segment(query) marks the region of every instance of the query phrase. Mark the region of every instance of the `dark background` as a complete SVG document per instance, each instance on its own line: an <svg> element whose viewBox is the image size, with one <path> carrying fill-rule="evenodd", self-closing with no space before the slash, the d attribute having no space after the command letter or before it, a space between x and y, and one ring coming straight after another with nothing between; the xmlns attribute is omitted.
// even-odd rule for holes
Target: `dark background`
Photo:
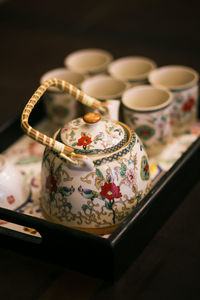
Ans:
<svg viewBox="0 0 200 300"><path fill-rule="evenodd" d="M134 0L130 1L124 0L103 0L99 1L93 0L71 1L59 0L55 1L39 0L32 1L24 0L14 0L10 1L0 0L0 110L0 124L21 111L24 105L38 86L41 75L50 69L63 66L64 57L74 50L93 47L102 48L111 52L115 58L128 55L141 55L149 57L155 60L159 66L167 64L181 64L190 66L199 71L200 67L200 33L200 12L197 1L175 0L164 1L154 0Z"/></svg>
<svg viewBox="0 0 200 300"><path fill-rule="evenodd" d="M150 57L157 62L158 66L169 64L180 64L192 67L200 72L200 11L198 1L171 1L146 0L125 1L104 0L98 1L49 1L45 0L35 1L22 0L4 1L0 0L0 124L21 113L25 104L39 85L39 79L43 73L53 68L62 67L65 56L71 52L83 48L102 48L111 52L115 58L128 55L138 55ZM6 249L0 244L0 289L1 299L135 299L200 299L200 200L200 182L199 182L137 259L118 282L111 284L74 272L62 267L35 259L16 253L14 245L12 251Z"/></svg>

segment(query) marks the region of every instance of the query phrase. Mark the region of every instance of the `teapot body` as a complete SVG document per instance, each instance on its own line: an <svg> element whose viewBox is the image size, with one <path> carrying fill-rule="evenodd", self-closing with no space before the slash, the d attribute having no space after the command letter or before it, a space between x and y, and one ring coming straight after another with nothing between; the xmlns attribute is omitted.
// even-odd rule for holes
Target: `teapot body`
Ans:
<svg viewBox="0 0 200 300"><path fill-rule="evenodd" d="M50 220L67 226L97 234L104 234L112 232L130 213L150 190L150 173L147 155L140 140L136 134L132 133L131 137L128 142L119 150L104 156L96 156L92 158L94 167L91 171L70 168L70 163L63 160L53 151L47 147L44 153L42 165L42 185L41 208L46 218Z"/></svg>
<svg viewBox="0 0 200 300"><path fill-rule="evenodd" d="M77 100L93 109L97 109L102 113L106 113L106 109L101 102L94 98L89 96L69 83L56 78L52 78L44 82L35 92L26 105L22 113L21 120L21 126L27 135L46 146L42 163L42 174L41 207L43 213L46 218L58 223L97 234L103 234L112 232L127 216L132 211L148 192L151 186L150 173L147 155L142 144L136 134L132 132L129 127L120 122L102 118L99 113L89 113L80 118L73 120L56 133L52 138L36 130L29 125L29 117L32 110L40 98L49 87L53 86L71 95Z"/></svg>

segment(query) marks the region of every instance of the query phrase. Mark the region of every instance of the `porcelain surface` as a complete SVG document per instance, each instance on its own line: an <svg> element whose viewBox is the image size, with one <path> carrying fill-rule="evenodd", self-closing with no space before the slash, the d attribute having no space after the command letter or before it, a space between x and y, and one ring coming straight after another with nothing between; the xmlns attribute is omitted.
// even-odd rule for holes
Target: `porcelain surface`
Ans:
<svg viewBox="0 0 200 300"><path fill-rule="evenodd" d="M190 128L191 124L196 120L197 120L198 106L198 100L199 90L198 85L194 85L193 87L180 91L174 91L173 94L173 105L172 110L173 130L174 134L178 134L182 133Z"/></svg>
<svg viewBox="0 0 200 300"><path fill-rule="evenodd" d="M165 88L172 92L173 98L172 111L171 113L173 125L173 134L177 135L181 134L188 130L193 122L197 119L198 110L198 106L199 86L198 88L199 75L194 69L184 66L169 65L158 68L149 73L149 80L152 85Z"/></svg>
<svg viewBox="0 0 200 300"><path fill-rule="evenodd" d="M88 76L101 73L106 71L108 65L113 59L113 57L111 53L102 49L88 48L89 49L84 49L78 50L73 52L68 55L67 56L64 61L65 66L71 70Z"/></svg>
<svg viewBox="0 0 200 300"><path fill-rule="evenodd" d="M44 148L44 146L31 139L26 135L24 135L9 147L3 154L9 162L13 164L23 175L25 181L31 188L31 196L28 202L17 211L22 214L30 215L42 219L45 217L40 210L41 193L41 165ZM187 150L190 145L196 141L200 134L200 123L197 123L190 128L190 133L174 138L172 142L166 147L164 152L158 157L150 159L150 170L152 182L153 185L168 171L183 154ZM9 229L25 233L27 234L42 237L37 230L26 226L22 226L2 220L0 220L0 225ZM49 134L50 121L46 119L38 124L37 128L41 131ZM109 235L102 236L108 238Z"/></svg>
<svg viewBox="0 0 200 300"><path fill-rule="evenodd" d="M123 105L123 115L127 125L135 131L141 139L149 155L156 155L160 153L171 139L172 135L172 122L171 118L172 102L172 94L167 91L162 89L143 85L145 86L134 87L130 89L125 93L124 93L122 101Z"/></svg>
<svg viewBox="0 0 200 300"><path fill-rule="evenodd" d="M62 91L55 87L50 87L47 91L43 96L45 105L46 112L48 117L52 123L52 133L54 133L56 129L58 129L71 120L79 116L81 109L81 104L74 99L74 97ZM78 87L85 79L83 75L76 72L71 71L65 68L57 68L47 72L42 76L40 80L41 84L46 80L55 77L66 81Z"/></svg>
<svg viewBox="0 0 200 300"><path fill-rule="evenodd" d="M128 56L126 57L122 57L115 60L109 64L108 69L108 73L115 78L122 80L127 83L128 83L130 87L146 84L148 83L148 80L147 80L149 72L156 68L156 63L151 59L146 57L134 56Z"/></svg>
<svg viewBox="0 0 200 300"><path fill-rule="evenodd" d="M30 190L29 186L25 183L23 176L20 173L13 165L8 162L6 158L2 155L0 155L0 207L6 208L12 210L14 210L18 208L27 201L30 194Z"/></svg>
<svg viewBox="0 0 200 300"><path fill-rule="evenodd" d="M167 144L171 140L172 134L171 109L171 107L169 107L164 110L151 113L132 113L124 107L123 110L123 114L127 125L135 128L135 131L142 140L145 147L149 155L155 155L161 151Z"/></svg>
<svg viewBox="0 0 200 300"><path fill-rule="evenodd" d="M87 78L81 85L81 89L87 94L98 99L99 100L105 103L107 110L106 114L104 114L104 116L113 120L119 120L119 115L120 103L121 97L123 93L127 88L127 84L120 80L107 75L97 75ZM89 108L85 107L84 111L87 112L93 111Z"/></svg>
<svg viewBox="0 0 200 300"><path fill-rule="evenodd" d="M72 121L67 124L61 131L60 136L63 143L74 148L75 153L88 154L108 153L113 152L122 147L126 143L128 139L127 137L127 133L124 129L119 123L103 118L95 124L89 124L84 121L82 117Z"/></svg>
<svg viewBox="0 0 200 300"><path fill-rule="evenodd" d="M71 133L73 125L77 123L77 133L73 135L76 143L84 138L86 147L90 140L94 147L98 145L97 149L104 150L115 147L127 136L126 141L119 149L105 154L100 153L90 156L93 165L93 169L89 171L78 167L75 169L70 167L70 164L60 159L58 155L47 147L44 153L42 165L42 189L41 206L45 216L56 222L80 229L96 233L101 233L110 232L113 228L121 223L126 217L132 211L148 192L151 186L150 173L148 159L146 153L140 140L136 134L132 132L120 123L115 122L108 120L101 120L99 126L90 127L87 137L81 136L82 130L85 126L84 121L77 119L71 122L67 132ZM68 133L65 141L66 131L62 128L60 137L68 144L73 142ZM105 134L104 139L97 139L97 144L95 144L95 137L101 132ZM77 146L84 150L83 145ZM59 139L59 133L54 137Z"/></svg>

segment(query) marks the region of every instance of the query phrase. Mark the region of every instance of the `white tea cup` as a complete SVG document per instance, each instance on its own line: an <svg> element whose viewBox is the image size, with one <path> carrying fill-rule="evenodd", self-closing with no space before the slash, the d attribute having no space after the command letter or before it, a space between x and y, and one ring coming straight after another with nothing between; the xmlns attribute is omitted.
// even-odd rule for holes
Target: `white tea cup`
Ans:
<svg viewBox="0 0 200 300"><path fill-rule="evenodd" d="M82 83L81 88L85 93L92 97L94 97L103 102L104 102L108 109L107 112L108 112L106 116L113 120L118 120L119 118L119 110L121 97L123 93L127 88L126 84L122 81L111 77L112 76L104 75L97 75L87 79ZM89 108L85 107L85 112L89 112Z"/></svg>
<svg viewBox="0 0 200 300"><path fill-rule="evenodd" d="M92 49L83 49L75 51L66 56L65 60L64 61L64 65L69 69L73 71L78 72L87 76L95 75L104 72L106 72L108 64L113 60L113 56L109 52L102 49L96 49L90 48Z"/></svg>
<svg viewBox="0 0 200 300"><path fill-rule="evenodd" d="M47 91L43 96L47 114L48 118L52 121L52 129L56 130L57 128L61 127L73 119L80 116L81 104L77 101L70 95L66 93L62 92L62 91L55 87L50 87ZM41 77L40 81L41 85L45 80L52 78L56 78L64 80L72 84L78 88L85 79L83 75L66 69L67 68L56 68L58 69L53 69L47 72Z"/></svg>
<svg viewBox="0 0 200 300"><path fill-rule="evenodd" d="M141 139L149 155L156 155L160 153L164 148L170 140L172 135L171 114L172 94L168 91L164 89L158 88L148 85L144 85L131 88L124 93L122 97L122 104L124 120L127 125L133 130L134 130Z"/></svg>
<svg viewBox="0 0 200 300"><path fill-rule="evenodd" d="M147 83L148 76L149 72L156 68L156 63L151 59L146 57L136 56L126 56L128 57L123 57L115 60L109 64L108 69L108 73L113 77L124 81L129 84L130 88L131 87L138 85L142 85Z"/></svg>
<svg viewBox="0 0 200 300"><path fill-rule="evenodd" d="M183 66L173 65L169 65L158 68L149 73L149 81L152 85L168 89L173 95L172 113L173 131L175 135L181 134L188 130L193 122L197 119L198 107L198 93L199 95L198 86L199 74L193 69L189 67Z"/></svg>

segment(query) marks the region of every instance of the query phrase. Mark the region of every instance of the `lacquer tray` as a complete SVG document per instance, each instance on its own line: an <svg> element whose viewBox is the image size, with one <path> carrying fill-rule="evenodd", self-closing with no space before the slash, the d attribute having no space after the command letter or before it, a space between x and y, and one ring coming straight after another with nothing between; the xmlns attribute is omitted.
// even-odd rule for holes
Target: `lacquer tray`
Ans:
<svg viewBox="0 0 200 300"><path fill-rule="evenodd" d="M200 177L196 169L200 162L200 122L192 126L189 132L172 141L161 155L150 160L152 178L154 185L148 195L142 200L138 206L111 235L99 236L76 230L47 221L42 216L39 205L40 191L40 170L43 147L24 135L20 127L20 118L15 118L0 128L0 150L22 173L26 181L30 184L32 193L30 199L19 209L15 211L0 208L0 233L1 245L29 255L60 264L81 272L108 280L116 280L126 269L132 260L136 258L154 235ZM37 111L32 113L30 124L48 131L50 123L45 117L43 104L39 102Z"/></svg>

